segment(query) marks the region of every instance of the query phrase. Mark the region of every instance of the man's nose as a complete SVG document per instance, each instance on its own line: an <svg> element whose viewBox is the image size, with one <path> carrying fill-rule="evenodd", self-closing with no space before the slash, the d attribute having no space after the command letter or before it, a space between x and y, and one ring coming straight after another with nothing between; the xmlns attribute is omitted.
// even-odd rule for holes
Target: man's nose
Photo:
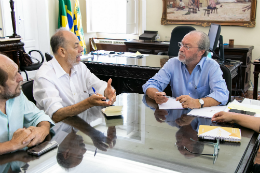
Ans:
<svg viewBox="0 0 260 173"><path fill-rule="evenodd" d="M181 46L179 50L181 52L185 51L184 50L184 46Z"/></svg>
<svg viewBox="0 0 260 173"><path fill-rule="evenodd" d="M23 81L23 78L21 74L19 72L18 76L19 75L17 79L17 82Z"/></svg>
<svg viewBox="0 0 260 173"><path fill-rule="evenodd" d="M84 51L82 50L84 50L82 46L81 45L79 51L80 53Z"/></svg>

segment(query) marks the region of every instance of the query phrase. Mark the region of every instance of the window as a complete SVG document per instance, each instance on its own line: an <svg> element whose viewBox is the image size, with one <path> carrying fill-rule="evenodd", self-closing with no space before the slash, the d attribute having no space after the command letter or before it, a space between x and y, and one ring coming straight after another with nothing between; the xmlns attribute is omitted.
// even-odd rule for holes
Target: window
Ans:
<svg viewBox="0 0 260 173"><path fill-rule="evenodd" d="M86 0L87 18L87 32L100 32L111 33L132 34L138 34L138 8L139 0Z"/></svg>

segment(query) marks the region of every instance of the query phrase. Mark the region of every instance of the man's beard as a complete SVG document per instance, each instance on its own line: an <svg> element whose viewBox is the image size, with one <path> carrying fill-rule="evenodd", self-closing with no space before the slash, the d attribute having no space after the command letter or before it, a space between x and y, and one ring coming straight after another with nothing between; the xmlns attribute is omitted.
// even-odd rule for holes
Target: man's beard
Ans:
<svg viewBox="0 0 260 173"><path fill-rule="evenodd" d="M77 59L70 58L73 56L69 54L69 59L68 57L67 61L72 67L78 64L80 63L75 60Z"/></svg>
<svg viewBox="0 0 260 173"><path fill-rule="evenodd" d="M7 100L10 99L14 98L20 95L21 93L21 82L20 82L15 90L14 94L13 92L12 94L8 87L5 87L4 92L4 94L1 94L1 96L2 98Z"/></svg>
<svg viewBox="0 0 260 173"><path fill-rule="evenodd" d="M186 65L195 60L196 60L197 56L197 53L193 54L190 58L186 59L188 58L183 54L179 52L178 54L178 60L184 64ZM181 56L185 57L184 58L182 61L179 57Z"/></svg>
<svg viewBox="0 0 260 173"><path fill-rule="evenodd" d="M183 54L179 52L178 55L178 60L184 64L186 64L186 56ZM180 58L180 56L183 56L184 58L182 61Z"/></svg>

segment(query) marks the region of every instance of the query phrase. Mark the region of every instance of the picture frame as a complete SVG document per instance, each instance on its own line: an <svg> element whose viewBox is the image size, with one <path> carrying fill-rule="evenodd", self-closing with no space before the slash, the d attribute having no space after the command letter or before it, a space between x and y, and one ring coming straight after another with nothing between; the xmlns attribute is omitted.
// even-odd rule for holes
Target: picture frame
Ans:
<svg viewBox="0 0 260 173"><path fill-rule="evenodd" d="M205 27L210 25L212 23L223 25L236 26L251 27L255 27L256 15L256 6L257 0L163 0L163 10L162 14L161 23L163 25L178 24L197 25Z"/></svg>

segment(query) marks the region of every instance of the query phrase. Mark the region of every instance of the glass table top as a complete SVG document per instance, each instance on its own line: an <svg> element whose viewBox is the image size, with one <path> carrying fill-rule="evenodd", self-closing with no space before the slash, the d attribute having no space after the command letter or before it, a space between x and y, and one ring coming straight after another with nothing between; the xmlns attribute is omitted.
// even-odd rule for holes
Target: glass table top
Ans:
<svg viewBox="0 0 260 173"><path fill-rule="evenodd" d="M116 116L110 119L105 117L101 110L104 107L93 107L87 110L87 117L80 118L76 116L57 124L54 129L55 133L52 139L59 143L58 148L52 150L39 157L29 155L24 151L20 151L13 153L0 156L0 172L7 172L10 168L14 171L29 172L89 172L194 172L235 172L239 165L242 159L254 132L248 129L242 128L242 138L241 143L219 142L219 151L217 157L202 155L201 154L214 154L214 145L209 144L210 141L199 140L197 136L199 125L220 125L212 123L210 119L188 116L186 115L190 110L159 110L154 102L143 94L125 93L117 96L117 100L114 105L123 106L122 112L122 116ZM224 126L233 126L229 124L221 124ZM199 153L199 154L194 154L190 152ZM185 147L189 150L188 152Z"/></svg>

